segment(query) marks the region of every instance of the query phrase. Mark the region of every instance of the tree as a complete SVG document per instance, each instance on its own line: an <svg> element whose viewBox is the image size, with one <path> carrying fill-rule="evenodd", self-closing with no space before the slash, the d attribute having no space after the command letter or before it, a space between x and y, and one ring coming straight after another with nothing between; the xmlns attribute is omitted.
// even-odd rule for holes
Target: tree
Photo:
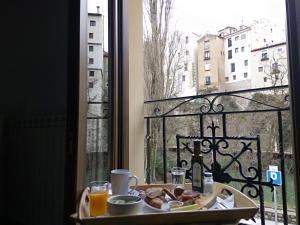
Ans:
<svg viewBox="0 0 300 225"><path fill-rule="evenodd" d="M177 96L179 91L178 87L179 83L177 77L179 72L184 66L183 42L182 33L176 30L172 31L170 25L173 0L144 0L144 7L145 11L144 15L144 63L145 99L162 99ZM157 151L160 146L158 135L161 130L161 120L152 120L151 127L151 175L152 181L155 181L155 171ZM154 105L148 109L148 114L153 112L155 108L159 107L158 105ZM160 109L162 113L166 107L162 106L161 105Z"/></svg>

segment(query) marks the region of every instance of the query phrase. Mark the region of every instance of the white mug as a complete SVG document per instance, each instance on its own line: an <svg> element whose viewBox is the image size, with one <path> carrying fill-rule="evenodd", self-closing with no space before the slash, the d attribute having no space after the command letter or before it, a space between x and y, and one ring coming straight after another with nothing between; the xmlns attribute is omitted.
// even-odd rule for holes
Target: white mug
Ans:
<svg viewBox="0 0 300 225"><path fill-rule="evenodd" d="M130 171L125 169L116 169L111 171L111 184L112 194L115 195L128 195L129 185L130 180L133 179L135 180L135 184L133 189L135 189L138 184L138 177L133 175L132 175Z"/></svg>

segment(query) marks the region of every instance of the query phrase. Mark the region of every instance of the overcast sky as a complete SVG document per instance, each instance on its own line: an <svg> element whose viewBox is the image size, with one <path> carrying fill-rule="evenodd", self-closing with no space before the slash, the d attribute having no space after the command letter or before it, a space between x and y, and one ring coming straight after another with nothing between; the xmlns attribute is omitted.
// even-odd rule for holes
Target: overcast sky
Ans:
<svg viewBox="0 0 300 225"><path fill-rule="evenodd" d="M257 20L263 18L269 19L273 23L283 28L285 27L286 18L285 9L285 0L174 0L174 7L172 15L172 19L177 29L187 33L193 32L198 34L215 33L219 30L227 26L238 26L242 24L246 25L250 25L253 20ZM88 0L88 12L96 12L97 10L96 6L99 5L101 13L104 15L105 21L105 30L107 31L107 0ZM105 35L105 50L107 50L107 32Z"/></svg>

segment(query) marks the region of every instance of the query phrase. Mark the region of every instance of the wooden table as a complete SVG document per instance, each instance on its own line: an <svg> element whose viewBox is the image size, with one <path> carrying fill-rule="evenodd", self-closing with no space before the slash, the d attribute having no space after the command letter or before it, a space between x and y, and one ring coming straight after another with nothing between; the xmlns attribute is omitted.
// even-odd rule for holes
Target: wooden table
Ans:
<svg viewBox="0 0 300 225"><path fill-rule="evenodd" d="M96 217L89 217L89 210L86 201L86 193L84 192L80 201L78 213L72 214L71 218L75 221L83 225L154 225L195 224L199 225L226 224L237 224L240 219L252 219L259 209L256 204L244 194L229 186L214 182L214 190L213 197L221 193L223 189L229 190L235 197L235 208L223 210L202 210L174 212L168 212L156 213L158 212L115 216L108 215ZM158 185L141 185L137 187L137 190L145 190L150 187L161 187L170 188L171 184ZM187 190L190 188L190 184L186 185ZM208 203L211 200L207 199Z"/></svg>

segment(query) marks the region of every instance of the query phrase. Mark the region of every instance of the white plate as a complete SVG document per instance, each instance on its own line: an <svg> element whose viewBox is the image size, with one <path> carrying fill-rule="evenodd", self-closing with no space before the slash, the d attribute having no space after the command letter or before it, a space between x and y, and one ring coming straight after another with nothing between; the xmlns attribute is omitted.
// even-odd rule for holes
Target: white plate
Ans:
<svg viewBox="0 0 300 225"><path fill-rule="evenodd" d="M161 208L162 209L160 209L153 207L146 202L144 201L143 200L144 204L145 208L144 206L145 211L154 212L165 212L169 211L169 206L167 202L164 202Z"/></svg>
<svg viewBox="0 0 300 225"><path fill-rule="evenodd" d="M128 195L139 196L139 192L133 189L129 189L128 191ZM112 192L110 188L109 193L109 195L112 195Z"/></svg>

